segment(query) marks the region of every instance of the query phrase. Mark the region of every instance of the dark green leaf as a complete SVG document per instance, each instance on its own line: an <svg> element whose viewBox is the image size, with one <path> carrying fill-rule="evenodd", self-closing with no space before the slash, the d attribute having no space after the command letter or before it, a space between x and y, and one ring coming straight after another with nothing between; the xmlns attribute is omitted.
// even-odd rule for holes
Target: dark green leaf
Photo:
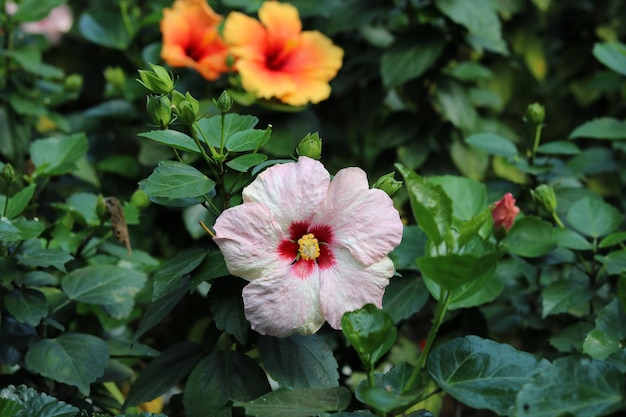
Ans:
<svg viewBox="0 0 626 417"><path fill-rule="evenodd" d="M52 9L66 2L65 0L26 0L18 4L18 8L12 18L17 22L32 22L41 20L47 17Z"/></svg>
<svg viewBox="0 0 626 417"><path fill-rule="evenodd" d="M429 299L429 293L422 280L416 277L394 277L386 288L383 300L383 307L385 311L389 313L395 323L408 318L420 311Z"/></svg>
<svg viewBox="0 0 626 417"><path fill-rule="evenodd" d="M339 375L337 370L338 366L332 351L324 341L324 340L316 335L303 336L295 334L287 338L277 338L269 336L261 336L258 341L259 354L262 362L270 376L282 386L295 389L310 388L328 388L338 386Z"/></svg>
<svg viewBox="0 0 626 417"><path fill-rule="evenodd" d="M90 384L103 374L109 358L108 348L105 342L93 335L74 333L65 333L54 339L43 339L32 345L26 354L25 359L27 365L31 370L56 381L76 386L84 396L89 394Z"/></svg>
<svg viewBox="0 0 626 417"><path fill-rule="evenodd" d="M397 336L397 330L390 315L372 304L367 304L361 308L344 314L341 321L342 327L342 331L361 359L366 365L373 366L393 345Z"/></svg>
<svg viewBox="0 0 626 417"><path fill-rule="evenodd" d="M512 157L518 155L518 151L514 143L507 139L499 135L492 133L479 133L470 136L465 139L465 142L488 154L508 157Z"/></svg>
<svg viewBox="0 0 626 417"><path fill-rule="evenodd" d="M243 300L241 294L244 282L238 278L232 277L226 277L212 282L212 286L208 295L210 309L218 329L224 330L235 337L240 344L245 344L248 337L248 330L250 326L244 314Z"/></svg>
<svg viewBox="0 0 626 417"><path fill-rule="evenodd" d="M572 205L568 211L566 217L567 222L571 225L572 228L586 235L594 238L598 238L606 235L616 230L623 219L623 215L614 207L599 199L593 199L588 197L580 200Z"/></svg>
<svg viewBox="0 0 626 417"><path fill-rule="evenodd" d="M426 235L417 225L404 226L401 244L390 253L390 256L393 261L397 269L411 269L416 270L417 268L416 259L424 253L425 243L427 239Z"/></svg>
<svg viewBox="0 0 626 417"><path fill-rule="evenodd" d="M622 342L626 336L626 329L623 325L626 321L626 312L622 309L618 300L616 298L597 314L595 329L590 332L584 342L583 347L583 352L595 359L603 359L616 352L623 349Z"/></svg>
<svg viewBox="0 0 626 417"><path fill-rule="evenodd" d="M593 245L582 236L579 234L569 229L559 228L555 229L556 240L558 245L565 248L577 250L589 250L593 249Z"/></svg>
<svg viewBox="0 0 626 417"><path fill-rule="evenodd" d="M623 406L624 378L622 373L612 365L599 361L591 361L585 358L573 356L558 359L550 366L543 367L540 373L529 383L523 386L519 392L515 404L514 415L518 417L560 417L566 415L574 415L578 417L593 417L610 414Z"/></svg>
<svg viewBox="0 0 626 417"><path fill-rule="evenodd" d="M349 390L344 387L337 387L335 388L314 388L291 391L277 391L266 394L261 397L246 403L237 401L233 404L237 407L244 407L247 415L258 417L309 417L315 415L320 415L327 412L343 410L348 406L351 400L351 395Z"/></svg>
<svg viewBox="0 0 626 417"><path fill-rule="evenodd" d="M85 13L81 16L78 22L78 27L82 35L88 40L98 45L123 50L127 48L134 33L128 33L127 28L120 13L112 13L104 11L100 11L95 14Z"/></svg>
<svg viewBox="0 0 626 417"><path fill-rule="evenodd" d="M598 245L599 248L605 248L613 246L621 243L626 241L626 231L619 231L609 235L602 239Z"/></svg>
<svg viewBox="0 0 626 417"><path fill-rule="evenodd" d="M134 341L115 339L110 339L106 341L109 351L110 357L155 357L159 355L159 352L149 346Z"/></svg>
<svg viewBox="0 0 626 417"><path fill-rule="evenodd" d="M154 289L152 297L153 301L155 301L170 293L178 287L183 276L190 273L204 260L208 253L207 248L188 248L179 252L160 269L154 274L153 281Z"/></svg>
<svg viewBox="0 0 626 417"><path fill-rule="evenodd" d="M79 409L44 393L39 393L32 388L22 385L16 387L12 384L0 390L0 398L8 400L19 404L24 407L15 414L11 414L9 417L75 417L79 411Z"/></svg>
<svg viewBox="0 0 626 417"><path fill-rule="evenodd" d="M563 141L553 141L555 142L550 142L540 145L536 152L541 154L552 155L576 155L580 153L580 148L571 142Z"/></svg>
<svg viewBox="0 0 626 417"><path fill-rule="evenodd" d="M496 253L493 253L482 256L452 254L448 255L432 257L421 257L417 262L425 280L431 280L444 288L448 291L454 291L475 280L485 280L485 276L488 278L492 276L495 271L500 254Z"/></svg>
<svg viewBox="0 0 626 417"><path fill-rule="evenodd" d="M8 219L12 219L20 215L26 207L32 198L36 188L36 184L30 184L30 185L22 189L9 198L8 206L5 212L4 210L7 203L6 196L0 194L0 209L5 215Z"/></svg>
<svg viewBox="0 0 626 417"><path fill-rule="evenodd" d="M450 69L446 68L445 71L448 74L462 81L475 81L492 78L493 73L490 69L475 61L464 61L459 63Z"/></svg>
<svg viewBox="0 0 626 417"><path fill-rule="evenodd" d="M17 416L19 411L25 409L25 406L18 402L7 399L0 396L0 417L13 417Z"/></svg>
<svg viewBox="0 0 626 417"><path fill-rule="evenodd" d="M255 153L253 154L246 154L238 156L231 160L226 163L226 165L234 170L241 172L247 172L250 168L255 166L263 162L267 159L267 155Z"/></svg>
<svg viewBox="0 0 626 417"><path fill-rule="evenodd" d="M440 55L443 49L444 43L438 39L426 40L419 40L411 39L404 41L398 41L391 46L388 51L383 54L381 61L381 74L384 85L390 88L396 87L404 83L421 75L433 65Z"/></svg>
<svg viewBox="0 0 626 417"><path fill-rule="evenodd" d="M193 138L184 133L175 130L171 130L155 130L147 132L139 133L138 136L144 137L165 145L173 147L177 149L190 152L199 153L200 151L196 143Z"/></svg>
<svg viewBox="0 0 626 417"><path fill-rule="evenodd" d="M147 279L146 275L142 272L132 269L110 265L93 265L77 269L71 272L63 278L61 285L63 290L71 299L90 304L106 305L132 301L134 297L143 287Z"/></svg>
<svg viewBox="0 0 626 417"><path fill-rule="evenodd" d="M192 272L191 288L195 288L200 282L210 281L216 278L228 276L230 274L227 268L222 252L218 250L214 250L209 252L202 263Z"/></svg>
<svg viewBox="0 0 626 417"><path fill-rule="evenodd" d="M18 229L19 233L16 235L12 234L9 238L8 236L3 238L5 241L28 240L38 237L45 229L45 225L42 221L36 220L27 220L23 217L19 217L11 222L9 224L13 227ZM2 234L3 224L6 222L0 220L0 234Z"/></svg>
<svg viewBox="0 0 626 417"><path fill-rule="evenodd" d="M153 197L166 197L171 199L180 198L191 198L205 195L212 191L215 187L215 183L200 171L193 167L181 162L175 161L161 161L150 176L145 181L143 189L148 196Z"/></svg>
<svg viewBox="0 0 626 417"><path fill-rule="evenodd" d="M249 401L266 393L271 390L265 373L254 360L238 352L227 352L221 351L212 354L201 361L195 368L189 377L183 397L183 401L185 408L185 416L190 417L205 417L209 415L218 415L218 411L231 400L240 401Z"/></svg>
<svg viewBox="0 0 626 417"><path fill-rule="evenodd" d="M3 241L10 241L21 240L21 233L19 228L14 225L11 221L4 217L0 217L0 239Z"/></svg>
<svg viewBox="0 0 626 417"><path fill-rule="evenodd" d="M416 402L422 394L423 387L416 385L411 389L405 392L405 388L413 373L414 367L408 364L404 363L383 374L375 374L375 387L370 387L368 381L364 381L356 388L356 398L375 409L388 413L394 410L405 408L410 405Z"/></svg>
<svg viewBox="0 0 626 417"><path fill-rule="evenodd" d="M543 306L542 315L544 318L550 315L567 312L571 309L584 307L593 296L593 292L587 283L581 280L569 279L564 279L551 284L543 290Z"/></svg>
<svg viewBox="0 0 626 417"><path fill-rule="evenodd" d="M560 351L563 352L582 352L583 344L587 334L595 327L590 323L581 321L567 327L553 336L549 340L550 344Z"/></svg>
<svg viewBox="0 0 626 417"><path fill-rule="evenodd" d="M601 118L597 118L587 122L579 126L569 135L569 139L580 138L578 137L586 138L616 140L621 140L626 139L626 123L617 119L608 117L603 117Z"/></svg>
<svg viewBox="0 0 626 417"><path fill-rule="evenodd" d="M181 342L172 345L146 366L138 375L137 379L132 383L124 404L124 408L153 400L166 392L183 379L196 365L200 360L202 356L201 348L198 344L191 342Z"/></svg>
<svg viewBox="0 0 626 417"><path fill-rule="evenodd" d="M32 326L38 326L42 318L46 317L48 313L48 305L47 300L43 293L35 289L26 288L22 289L14 289L4 297L4 303L7 310L18 322L30 324Z"/></svg>
<svg viewBox="0 0 626 417"><path fill-rule="evenodd" d="M45 267L52 266L60 271L65 272L65 268L64 264L74 259L69 253L59 248L48 249L41 247L41 242L35 239L29 239L22 244L20 251L17 255L17 259L19 263L25 266L36 268L37 267Z"/></svg>
<svg viewBox="0 0 626 417"><path fill-rule="evenodd" d="M616 250L611 252L607 255L603 257L597 255L595 259L605 264L608 273L612 275L616 275L620 274L626 270L626 250Z"/></svg>
<svg viewBox="0 0 626 417"><path fill-rule="evenodd" d="M507 246L510 252L520 256L529 257L536 257L544 255L554 250L557 246L556 238L553 226L549 223L533 216L527 216L522 218L517 219L513 226L509 231L506 241Z"/></svg>
<svg viewBox="0 0 626 417"><path fill-rule="evenodd" d="M457 338L443 344L434 349L428 358L427 367L430 374L444 391L460 401L474 408L492 410L501 415L509 415L509 409L514 406L517 392L526 384L532 381L532 377L540 365L532 354L515 350L512 346L473 336L467 336L462 338Z"/></svg>
<svg viewBox="0 0 626 417"><path fill-rule="evenodd" d="M32 48L26 49L16 49L9 51L4 51L4 54L14 59L19 63L23 70L29 73L49 79L62 79L65 73L60 69L42 62L41 54L39 50ZM17 111L26 114L34 115L46 111L40 103L34 104L31 100L27 100L25 97L18 95L11 95L11 103Z"/></svg>
<svg viewBox="0 0 626 417"><path fill-rule="evenodd" d="M466 132L475 132L479 127L479 116L471 100L465 87L461 84L452 80L443 80L437 86L433 99L433 106L440 112L442 116L456 127Z"/></svg>
<svg viewBox="0 0 626 417"><path fill-rule="evenodd" d="M76 164L78 160L84 157L88 149L88 145L86 137L84 133L80 133L69 136L61 137L53 137L45 139L40 139L33 142L30 147L31 158L36 168L36 173L43 175L59 175L69 173L76 170Z"/></svg>
<svg viewBox="0 0 626 417"><path fill-rule="evenodd" d="M126 100L120 99L107 100L87 109L83 115L98 118L107 118L130 119L136 116L136 110L132 103Z"/></svg>
<svg viewBox="0 0 626 417"><path fill-rule="evenodd" d="M409 192L410 201L414 216L418 225L435 244L441 243L451 226L452 222L452 203L450 199L446 194L441 186L432 184L414 172L409 170L400 164L395 164L396 167L404 178L407 191Z"/></svg>
<svg viewBox="0 0 626 417"><path fill-rule="evenodd" d="M622 75L626 75L626 45L619 42L606 42L602 43L596 43L593 48L593 55L602 63L612 70Z"/></svg>

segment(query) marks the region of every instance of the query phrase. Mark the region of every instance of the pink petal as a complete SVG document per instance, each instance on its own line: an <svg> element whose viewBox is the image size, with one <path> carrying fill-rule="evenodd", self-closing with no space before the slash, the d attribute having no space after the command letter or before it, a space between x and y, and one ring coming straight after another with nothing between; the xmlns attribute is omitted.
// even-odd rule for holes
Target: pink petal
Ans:
<svg viewBox="0 0 626 417"><path fill-rule="evenodd" d="M296 163L289 163L272 166L260 174L243 192L243 202L258 202L267 206L274 215L275 219L286 231L290 224L296 221L306 221L311 218L325 198L330 176L328 172L320 162L306 157L300 157Z"/></svg>
<svg viewBox="0 0 626 417"><path fill-rule="evenodd" d="M337 248L334 252L337 261L335 267L320 270L321 287L320 292L321 305L325 318L334 329L341 329L341 318L345 312L352 311L370 303L382 309L382 299L385 288L394 272L394 265L390 258L384 257L377 262L364 268L347 250Z"/></svg>
<svg viewBox="0 0 626 417"><path fill-rule="evenodd" d="M280 337L286 337L297 332L305 335L314 333L324 324L324 318L321 311L319 299L319 269L317 269L304 280L293 274L291 266L284 266L277 269L267 277L253 281L243 289L243 298L246 317L254 330L262 334Z"/></svg>
<svg viewBox="0 0 626 417"><path fill-rule="evenodd" d="M251 281L266 276L281 265L289 265L291 261L280 257L277 249L279 244L285 237L280 227L274 220L272 214L267 207L257 203L247 203L225 210L217 219L214 226L216 234L214 240L218 245L224 256L228 269L231 274Z"/></svg>
<svg viewBox="0 0 626 417"><path fill-rule="evenodd" d="M326 224L332 228L334 239L334 244L347 248L353 256L365 265L369 265L379 261L398 245L402 237L403 227L398 211L394 208L392 199L380 189L369 189L366 173L359 168L347 168L339 171L330 183L326 200L312 221L312 224Z"/></svg>

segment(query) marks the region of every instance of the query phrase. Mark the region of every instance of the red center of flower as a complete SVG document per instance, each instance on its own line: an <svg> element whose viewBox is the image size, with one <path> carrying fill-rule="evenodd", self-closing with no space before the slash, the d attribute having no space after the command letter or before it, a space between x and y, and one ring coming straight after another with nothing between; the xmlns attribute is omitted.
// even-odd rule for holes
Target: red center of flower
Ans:
<svg viewBox="0 0 626 417"><path fill-rule="evenodd" d="M318 266L323 269L334 265L334 256L331 249L331 245L333 240L333 236L331 228L325 225L311 225L306 222L295 222L290 225L289 232L289 238L282 241L278 247L278 251L281 257L290 261L297 276L304 278L308 277L315 267Z"/></svg>
<svg viewBox="0 0 626 417"><path fill-rule="evenodd" d="M278 45L270 45L268 48L268 52L266 58L266 64L267 68L271 70L278 71L282 69L287 63L292 52L296 47L298 43L297 39L288 39L284 44Z"/></svg>

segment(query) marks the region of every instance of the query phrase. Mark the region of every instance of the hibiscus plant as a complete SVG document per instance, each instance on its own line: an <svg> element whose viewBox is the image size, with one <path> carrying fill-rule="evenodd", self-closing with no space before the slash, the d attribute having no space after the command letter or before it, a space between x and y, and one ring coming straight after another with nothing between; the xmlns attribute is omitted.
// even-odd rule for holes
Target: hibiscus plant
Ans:
<svg viewBox="0 0 626 417"><path fill-rule="evenodd" d="M624 3L463 0L403 1L337 0L305 1L180 0L93 2L53 0L0 1L0 303L0 417L406 416L619 416L626 410L626 194L625 53Z"/></svg>

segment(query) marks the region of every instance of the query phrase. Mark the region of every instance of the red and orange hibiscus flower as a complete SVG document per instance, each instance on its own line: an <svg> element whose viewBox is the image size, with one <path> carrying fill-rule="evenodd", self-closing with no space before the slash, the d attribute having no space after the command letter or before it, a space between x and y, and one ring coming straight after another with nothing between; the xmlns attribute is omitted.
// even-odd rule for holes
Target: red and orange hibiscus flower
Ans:
<svg viewBox="0 0 626 417"><path fill-rule="evenodd" d="M228 70L227 62L228 50L218 31L218 26L223 20L222 16L214 12L205 0L176 0L171 8L164 9L161 24L161 30L163 38L163 45L161 53L162 59L169 65L173 67L192 67L208 80L214 80Z"/></svg>
<svg viewBox="0 0 626 417"><path fill-rule="evenodd" d="M231 12L224 23L224 40L235 60L235 69L239 72L243 88L261 98L267 99L276 98L285 103L296 106L319 102L328 98L331 91L329 81L334 78L342 64L343 50L318 31L303 31L297 8L289 4L272 1L266 1L258 11L259 21L239 12Z"/></svg>

